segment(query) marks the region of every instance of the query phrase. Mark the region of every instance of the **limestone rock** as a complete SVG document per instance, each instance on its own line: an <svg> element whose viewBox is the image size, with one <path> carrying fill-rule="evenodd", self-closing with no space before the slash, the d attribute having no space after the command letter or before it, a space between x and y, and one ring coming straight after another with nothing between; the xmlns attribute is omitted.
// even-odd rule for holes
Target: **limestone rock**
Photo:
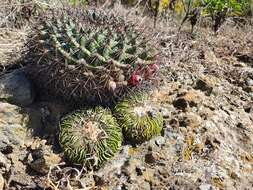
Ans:
<svg viewBox="0 0 253 190"><path fill-rule="evenodd" d="M140 160L136 159L129 159L122 168L122 172L132 180L136 180L137 179L137 175L136 168L140 168L142 166L142 162Z"/></svg>
<svg viewBox="0 0 253 190"><path fill-rule="evenodd" d="M193 129L194 128L196 128L200 126L202 121L201 117L198 115L192 112L188 112L188 113L183 115L182 118L180 115L179 118L179 122L181 127L189 127Z"/></svg>
<svg viewBox="0 0 253 190"><path fill-rule="evenodd" d="M173 102L174 107L178 108L179 109L185 110L186 108L191 107L197 106L197 104L199 104L201 100L201 97L203 97L203 93L202 95L199 91L195 90L190 90L188 91L183 93L179 95L179 97L175 100Z"/></svg>
<svg viewBox="0 0 253 190"><path fill-rule="evenodd" d="M202 76L204 77L200 77L196 82L195 90L196 89L198 89L205 92L208 95L210 95L212 92L214 88L217 84L218 83L217 78L210 76Z"/></svg>
<svg viewBox="0 0 253 190"><path fill-rule="evenodd" d="M210 190L215 189L209 184L202 184L199 186L199 190Z"/></svg>
<svg viewBox="0 0 253 190"><path fill-rule="evenodd" d="M6 157L5 155L0 152L0 168L6 170L4 171L8 171L10 167L11 163L10 162Z"/></svg>
<svg viewBox="0 0 253 190"><path fill-rule="evenodd" d="M252 86L248 86L244 88L245 91L251 93L253 92L253 84Z"/></svg>
<svg viewBox="0 0 253 190"><path fill-rule="evenodd" d="M35 142L35 146L33 143L31 146L31 151L29 163L28 163L31 168L35 171L41 174L46 174L48 173L51 166L54 166L60 163L61 161L61 157L53 152L51 147L47 145L45 145L46 142L41 140L39 144L36 140Z"/></svg>
<svg viewBox="0 0 253 190"><path fill-rule="evenodd" d="M23 145L27 135L27 130L26 126L28 125L28 116L24 113L22 113L20 108L17 106L6 103L1 103L0 101L0 151L3 152L8 153L12 152L13 146L21 146Z"/></svg>
<svg viewBox="0 0 253 190"><path fill-rule="evenodd" d="M0 176L0 190L3 190L4 188L4 179L1 173Z"/></svg>

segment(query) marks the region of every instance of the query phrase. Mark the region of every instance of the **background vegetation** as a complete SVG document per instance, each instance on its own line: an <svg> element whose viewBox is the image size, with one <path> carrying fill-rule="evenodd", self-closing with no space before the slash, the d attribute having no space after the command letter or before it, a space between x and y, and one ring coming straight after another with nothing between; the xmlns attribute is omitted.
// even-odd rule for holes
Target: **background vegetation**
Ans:
<svg viewBox="0 0 253 190"><path fill-rule="evenodd" d="M139 6L141 9L145 9L145 13L153 14L154 18L155 18L154 23L160 17L169 17L174 16L178 17L182 19L181 25L183 25L185 21L189 20L192 25L192 29L199 19L200 18L211 18L212 22L212 27L214 31L217 31L227 17L236 18L250 18L253 14L253 0L120 0L121 3L127 6L131 7L135 7ZM93 4L97 5L109 2L105 0L70 0L71 4L76 5L82 5ZM120 1L115 0L111 0L110 3L113 4Z"/></svg>

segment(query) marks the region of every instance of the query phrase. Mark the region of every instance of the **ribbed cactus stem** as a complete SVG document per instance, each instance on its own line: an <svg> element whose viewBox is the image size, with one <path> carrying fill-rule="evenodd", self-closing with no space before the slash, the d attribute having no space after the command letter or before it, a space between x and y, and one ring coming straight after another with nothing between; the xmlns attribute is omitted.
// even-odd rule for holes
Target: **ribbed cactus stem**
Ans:
<svg viewBox="0 0 253 190"><path fill-rule="evenodd" d="M36 29L35 36L31 37L29 61L34 63L30 73L39 85L48 90L53 94L61 97L66 100L90 103L94 102L99 103L111 102L123 96L130 89L138 85L142 79L147 80L146 74L147 66L154 63L154 54L150 49L151 45L147 42L147 38L142 36L141 32L137 32L133 26L112 15L105 15L104 13L95 11L81 12L80 10L75 13L68 10L62 14L58 13L53 13L53 18L42 20ZM46 71L40 76L41 70Z"/></svg>
<svg viewBox="0 0 253 190"><path fill-rule="evenodd" d="M62 148L66 156L72 163L79 164L83 164L89 167L97 168L101 166L104 162L114 156L114 155L118 150L121 145L122 138L121 131L116 121L111 114L109 110L98 107L94 110L81 110L71 113L64 118L60 124L60 128L59 141Z"/></svg>
<svg viewBox="0 0 253 190"><path fill-rule="evenodd" d="M114 110L114 114L119 124L122 128L124 134L127 139L135 143L143 142L150 139L155 136L159 135L162 129L163 125L163 118L157 107L150 100L148 94L136 94L125 99L117 104Z"/></svg>

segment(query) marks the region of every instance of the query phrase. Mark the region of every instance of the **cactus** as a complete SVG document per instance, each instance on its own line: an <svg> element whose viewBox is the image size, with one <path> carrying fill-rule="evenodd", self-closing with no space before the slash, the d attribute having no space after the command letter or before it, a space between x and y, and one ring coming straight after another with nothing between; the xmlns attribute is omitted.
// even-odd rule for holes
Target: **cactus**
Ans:
<svg viewBox="0 0 253 190"><path fill-rule="evenodd" d="M29 69L28 73L37 85L50 92L51 94L59 96L68 101L75 101L79 103L94 104L109 104L118 98L123 96L129 89L135 88L140 85L140 82L144 80L148 81L158 67L154 62L155 57L155 53L147 39L147 37L142 35L142 32L136 30L133 24L127 24L121 17L117 17L113 15L108 16L102 12L94 11L90 11L85 12L74 10L76 11L67 11L63 13L54 13L51 19L43 19L37 27L37 29L32 35L30 43L28 43L28 53L26 57L26 62L33 63Z"/></svg>
<svg viewBox="0 0 253 190"><path fill-rule="evenodd" d="M97 168L101 166L104 162L112 157L116 153L119 148L121 144L122 139L122 135L121 130L117 123L115 118L111 114L110 110L105 109L98 107L94 110L90 109L88 110L76 111L68 115L64 118L60 124L59 142L66 156L72 163L77 164L81 164L85 165L89 168Z"/></svg>
<svg viewBox="0 0 253 190"><path fill-rule="evenodd" d="M140 94L131 96L118 103L115 107L114 112L116 118L119 124L122 129L123 133L126 138L134 143L138 143L143 142L150 139L155 136L159 135L162 129L163 123L163 119L162 115L149 99L148 94Z"/></svg>

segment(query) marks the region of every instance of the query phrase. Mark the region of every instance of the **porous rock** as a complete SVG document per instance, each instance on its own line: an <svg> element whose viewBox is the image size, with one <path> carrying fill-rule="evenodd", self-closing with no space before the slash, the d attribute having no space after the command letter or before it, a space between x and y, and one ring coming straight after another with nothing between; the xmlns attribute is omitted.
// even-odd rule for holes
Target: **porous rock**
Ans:
<svg viewBox="0 0 253 190"><path fill-rule="evenodd" d="M27 135L26 133L27 129L26 127L28 123L28 116L24 113L22 113L20 107L6 103L0 103L0 151L6 153L10 153L14 147L15 146L21 146L23 145Z"/></svg>

